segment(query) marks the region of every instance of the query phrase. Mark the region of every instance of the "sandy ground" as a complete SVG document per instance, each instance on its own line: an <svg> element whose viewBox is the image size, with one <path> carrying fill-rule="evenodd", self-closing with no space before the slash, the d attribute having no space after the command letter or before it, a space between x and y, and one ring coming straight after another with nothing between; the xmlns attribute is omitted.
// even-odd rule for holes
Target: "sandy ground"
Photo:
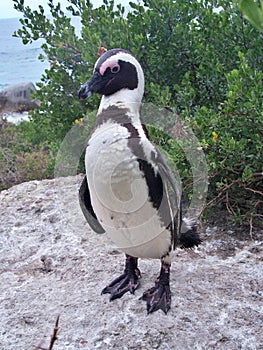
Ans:
<svg viewBox="0 0 263 350"><path fill-rule="evenodd" d="M142 273L141 285L134 295L127 294L117 301L109 302L108 295L100 295L101 291L105 285L122 272L124 257L109 241L106 235L98 235L91 231L79 209L77 191L81 176L61 179L36 181L21 184L1 193L0 198L1 227L0 232L0 348L4 350L10 349L33 350L38 346L48 349L50 338L57 316L60 315L60 331L53 350L78 349L171 349L175 350L194 349L258 350L263 348L263 244L259 241L239 241L228 235L221 237L217 227L203 229L204 242L201 247L192 251L176 250L174 254L171 277L172 307L167 316L160 311L147 316L145 302L138 300L144 290L152 286L159 272L160 261L140 260L140 269Z"/></svg>

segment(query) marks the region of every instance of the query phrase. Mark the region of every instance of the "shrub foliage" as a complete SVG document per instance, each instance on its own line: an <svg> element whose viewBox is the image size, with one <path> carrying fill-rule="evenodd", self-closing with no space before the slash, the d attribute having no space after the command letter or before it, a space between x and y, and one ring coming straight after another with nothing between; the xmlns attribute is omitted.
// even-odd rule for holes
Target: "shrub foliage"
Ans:
<svg viewBox="0 0 263 350"><path fill-rule="evenodd" d="M237 223L250 223L250 228L262 219L262 170L263 100L262 96L263 36L260 32L244 19L236 1L222 0L196 0L190 1L146 0L130 3L131 10L127 13L124 7L109 0L103 0L104 4L98 8L94 8L89 0L68 0L67 12L52 0L48 1L51 17L46 15L43 8L33 11L25 5L23 0L13 0L15 8L24 14L20 21L22 26L15 34L26 44L42 38L43 59L50 61L50 68L45 71L39 84L36 96L41 102L40 109L31 112L31 128L23 131L32 142L39 145L46 144L54 152L75 121L85 116L87 112L96 109L98 98L96 95L84 102L77 99L77 92L80 86L92 73L98 47L103 44L109 48L122 47L132 51L142 64L146 78L145 102L151 102L159 106L168 107L180 115L194 131L206 155L209 168L209 177L208 206L211 211L216 207L224 208ZM164 143L166 150L177 163L187 184L189 174L185 170L185 161L171 140ZM165 138L161 131L151 128L151 135L161 146ZM81 25L81 32L77 33L71 18L79 18Z"/></svg>

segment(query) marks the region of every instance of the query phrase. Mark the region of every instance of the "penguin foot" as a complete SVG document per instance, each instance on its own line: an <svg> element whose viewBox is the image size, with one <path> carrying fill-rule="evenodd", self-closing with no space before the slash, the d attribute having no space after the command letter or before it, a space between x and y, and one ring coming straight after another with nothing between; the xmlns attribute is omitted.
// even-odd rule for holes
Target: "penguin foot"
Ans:
<svg viewBox="0 0 263 350"><path fill-rule="evenodd" d="M109 293L110 295L110 301L120 298L127 292L134 294L135 290L139 287L139 279L141 276L140 270L138 269L137 264L138 259L130 256L126 254L126 261L124 273L120 276L115 279L107 286L103 289L101 293L104 294Z"/></svg>
<svg viewBox="0 0 263 350"><path fill-rule="evenodd" d="M140 300L146 301L147 305L147 314L151 313L160 309L166 314L169 310L171 305L171 293L169 283L170 266L163 263L161 270L160 275L156 281L155 286L144 292Z"/></svg>

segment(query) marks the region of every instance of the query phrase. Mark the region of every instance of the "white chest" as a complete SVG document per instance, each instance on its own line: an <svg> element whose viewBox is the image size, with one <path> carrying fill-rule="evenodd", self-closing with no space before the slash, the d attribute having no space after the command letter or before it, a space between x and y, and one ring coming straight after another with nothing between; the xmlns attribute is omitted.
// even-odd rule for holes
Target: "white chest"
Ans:
<svg viewBox="0 0 263 350"><path fill-rule="evenodd" d="M137 159L128 146L129 131L120 125L116 124L105 123L105 125L101 126L93 135L90 140L86 152L85 163L87 176L92 197L95 206L98 206L97 201L100 201L100 205L104 206L114 211L125 210L129 212L134 209L135 202L142 197L134 194L134 191L142 190L143 197L148 196L148 192L142 177Z"/></svg>
<svg viewBox="0 0 263 350"><path fill-rule="evenodd" d="M92 205L98 219L106 231L117 246L132 255L144 257L160 257L167 250L170 243L170 233L163 226L158 215L156 210L149 201L149 192L145 178L139 167L137 158L129 147L129 138L130 134L126 127L116 124L105 123L100 128L95 131L90 140L86 151L85 164ZM159 242L161 236L161 240L157 245L153 242L156 238Z"/></svg>

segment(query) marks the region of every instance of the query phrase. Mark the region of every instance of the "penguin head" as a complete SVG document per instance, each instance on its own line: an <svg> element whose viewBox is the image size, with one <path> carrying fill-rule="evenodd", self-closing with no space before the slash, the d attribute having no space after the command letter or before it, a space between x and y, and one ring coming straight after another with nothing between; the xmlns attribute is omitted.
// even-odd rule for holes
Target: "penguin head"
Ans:
<svg viewBox="0 0 263 350"><path fill-rule="evenodd" d="M80 99L84 99L90 96L91 94L96 93L106 96L111 96L119 93L120 92L124 92L127 99L136 101L140 101L142 98L144 90L144 75L141 66L137 60L129 51L119 48L106 51L96 62L94 68L93 74L89 80L83 85L81 87L78 94Z"/></svg>

